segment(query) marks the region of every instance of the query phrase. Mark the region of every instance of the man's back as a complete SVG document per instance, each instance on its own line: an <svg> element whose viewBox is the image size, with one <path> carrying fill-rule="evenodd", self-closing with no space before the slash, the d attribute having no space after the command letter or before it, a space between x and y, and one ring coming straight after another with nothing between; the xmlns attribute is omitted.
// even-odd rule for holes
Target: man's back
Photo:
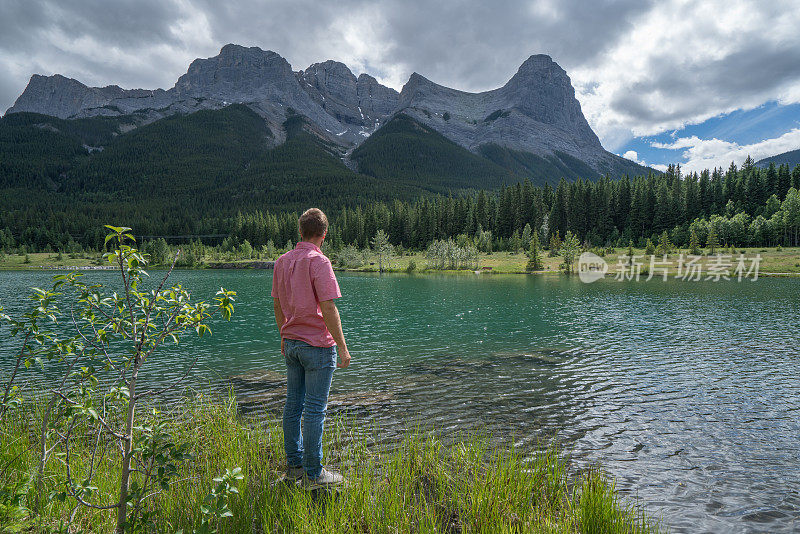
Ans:
<svg viewBox="0 0 800 534"><path fill-rule="evenodd" d="M282 255L275 263L272 291L272 297L280 300L280 306L286 320L280 331L282 338L299 340L318 347L330 347L336 343L325 325L319 302L342 297L329 259L325 257L317 246L307 241L302 241L297 244L296 248Z"/></svg>
<svg viewBox="0 0 800 534"><path fill-rule="evenodd" d="M333 373L336 367L347 367L351 359L345 341L338 310L333 300L342 296L330 262L320 250L328 229L327 217L320 209L310 208L299 217L298 226L302 241L276 261L273 278L272 293L275 319L281 333L281 349L287 368L287 395L283 418L284 441L287 463L286 478L292 480L305 480L311 487L338 484L344 481L342 476L323 467L322 435ZM341 363L336 363L337 352Z"/></svg>

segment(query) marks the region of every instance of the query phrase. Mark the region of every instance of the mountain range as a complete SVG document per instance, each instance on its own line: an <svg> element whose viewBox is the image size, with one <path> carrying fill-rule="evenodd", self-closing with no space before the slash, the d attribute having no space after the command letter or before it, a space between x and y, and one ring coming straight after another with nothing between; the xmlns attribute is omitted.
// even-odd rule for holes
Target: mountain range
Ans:
<svg viewBox="0 0 800 534"><path fill-rule="evenodd" d="M757 167L764 168L768 168L773 163L777 166L785 164L792 168L800 164L800 149L797 149L758 160L755 164Z"/></svg>
<svg viewBox="0 0 800 534"><path fill-rule="evenodd" d="M475 94L441 86L414 72L399 93L366 74L355 76L345 64L329 60L295 72L288 61L275 52L229 44L215 57L195 60L170 90L123 89L117 86L91 87L60 75L47 76L35 75L2 120L6 121L16 114L37 114L72 122L83 120L81 143L90 154L103 148L112 149L116 140L150 124L201 111L220 111L232 105L244 105L263 121L264 133L258 136L264 152L284 145L292 136L291 128L299 128L354 173L407 183L423 189L491 188L528 178L537 183L554 183L563 177L569 179L642 174L653 171L606 151L585 119L567 73L547 55L533 55L522 64L514 76L503 87ZM98 135L90 130L102 117L104 128L111 128L110 135Z"/></svg>

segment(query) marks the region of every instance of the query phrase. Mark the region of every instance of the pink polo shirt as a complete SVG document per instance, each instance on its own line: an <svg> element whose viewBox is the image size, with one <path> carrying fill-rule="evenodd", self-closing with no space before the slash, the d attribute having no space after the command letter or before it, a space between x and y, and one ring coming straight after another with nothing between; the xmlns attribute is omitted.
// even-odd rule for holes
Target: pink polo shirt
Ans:
<svg viewBox="0 0 800 534"><path fill-rule="evenodd" d="M303 341L313 346L328 347L336 344L326 326L319 306L319 302L342 297L330 260L311 242L300 241L294 249L282 255L274 265L273 281L271 294L273 298L278 298L286 321L280 329L281 337Z"/></svg>

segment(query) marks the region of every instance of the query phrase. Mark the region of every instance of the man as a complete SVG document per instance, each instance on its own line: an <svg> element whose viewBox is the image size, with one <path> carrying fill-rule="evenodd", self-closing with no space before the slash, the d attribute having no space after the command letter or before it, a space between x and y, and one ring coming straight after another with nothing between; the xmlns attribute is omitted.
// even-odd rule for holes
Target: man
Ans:
<svg viewBox="0 0 800 534"><path fill-rule="evenodd" d="M342 297L329 259L320 250L328 229L328 219L320 209L312 208L304 212L299 219L299 229L301 240L294 249L282 255L275 263L272 290L275 318L281 334L281 350L287 366L287 397L283 415L284 442L287 459L286 479L303 480L311 487L331 486L345 482L340 474L325 469L322 465L322 437L329 391L335 367L346 368L350 362L350 357L343 335L340 318L334 299ZM340 361L337 365L337 347Z"/></svg>

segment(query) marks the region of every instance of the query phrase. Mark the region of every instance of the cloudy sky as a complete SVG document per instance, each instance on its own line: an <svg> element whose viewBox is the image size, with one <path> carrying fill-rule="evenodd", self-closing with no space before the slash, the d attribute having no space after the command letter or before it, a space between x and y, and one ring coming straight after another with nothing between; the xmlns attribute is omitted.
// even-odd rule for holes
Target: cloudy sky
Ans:
<svg viewBox="0 0 800 534"><path fill-rule="evenodd" d="M128 88L170 88L194 58L214 56L228 42L274 50L287 58L296 70L326 59L342 60L357 74L365 71L398 90L414 70L441 84L468 91L486 90L502 85L530 54L547 53L569 73L586 117L608 150L656 167L674 161L691 170L742 162L749 153L756 159L800 147L800 0L658 0L581 1L575 0L490 1L352 0L135 0L0 0L0 109L7 109L24 89L31 74L61 73L90 85L116 84Z"/></svg>

